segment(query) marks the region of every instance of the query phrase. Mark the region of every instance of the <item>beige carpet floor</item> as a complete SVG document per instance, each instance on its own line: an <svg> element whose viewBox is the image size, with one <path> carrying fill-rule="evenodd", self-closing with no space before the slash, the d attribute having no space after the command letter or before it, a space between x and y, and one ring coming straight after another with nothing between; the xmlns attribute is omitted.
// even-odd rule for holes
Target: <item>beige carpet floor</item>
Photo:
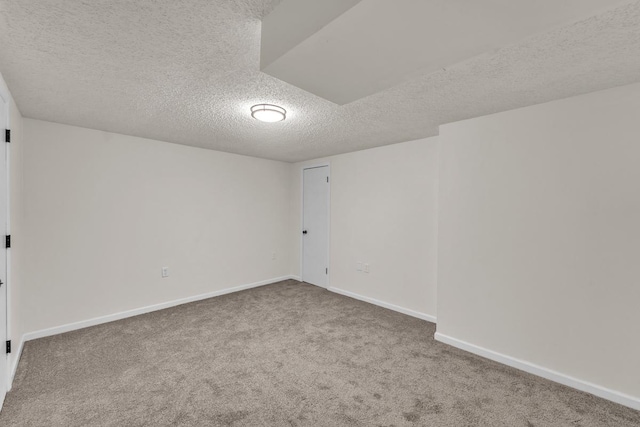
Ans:
<svg viewBox="0 0 640 427"><path fill-rule="evenodd" d="M14 385L0 416L0 426L409 426L640 426L640 412L586 394L452 348L432 339L436 325L293 281L287 281L26 343Z"/></svg>

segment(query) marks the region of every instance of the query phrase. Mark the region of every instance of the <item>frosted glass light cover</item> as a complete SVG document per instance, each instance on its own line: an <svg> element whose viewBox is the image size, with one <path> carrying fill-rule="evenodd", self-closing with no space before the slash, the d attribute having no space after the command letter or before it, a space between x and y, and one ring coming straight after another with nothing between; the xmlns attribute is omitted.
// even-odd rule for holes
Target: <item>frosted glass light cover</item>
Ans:
<svg viewBox="0 0 640 427"><path fill-rule="evenodd" d="M276 122L284 120L286 117L286 110L283 108L275 105L267 104L258 104L251 107L251 113L252 117L258 120L265 122Z"/></svg>

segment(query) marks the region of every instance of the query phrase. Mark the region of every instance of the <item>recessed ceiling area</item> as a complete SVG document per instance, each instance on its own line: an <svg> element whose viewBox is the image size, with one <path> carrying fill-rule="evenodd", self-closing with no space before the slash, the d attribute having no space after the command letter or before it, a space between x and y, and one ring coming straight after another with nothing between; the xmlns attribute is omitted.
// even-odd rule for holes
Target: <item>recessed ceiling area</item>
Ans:
<svg viewBox="0 0 640 427"><path fill-rule="evenodd" d="M361 0L352 6L346 3L324 4L325 10L334 5L335 13L302 13L303 5L315 3L311 0L286 0L264 19L262 30L262 71L340 105L346 104L381 91L418 76L428 74L473 57L514 43L534 34L543 32L624 2L607 0L545 0L541 1L519 0L462 1L440 0ZM278 55L278 49L286 45L294 46ZM283 43L283 31L291 36ZM317 21L325 17L324 26ZM300 30L306 24L309 31Z"/></svg>
<svg viewBox="0 0 640 427"><path fill-rule="evenodd" d="M530 26L521 29L518 18L497 32L493 21L485 43L466 44L482 26L464 14L468 27L457 28L452 39L445 37L396 45L399 63L392 66L387 80L380 78L378 67L358 69L363 82L371 79L367 90L349 95L360 98L342 105L261 71L262 18L267 26L271 16L289 4L275 0L195 0L185 4L169 0L117 0L86 2L67 0L0 0L0 69L24 117L43 120L229 152L290 162L311 159L436 135L441 124L640 81L640 1L572 1L516 2L527 10L526 3L547 5L541 10L532 10ZM393 46L393 37L426 34L425 24L440 26L436 11L420 20L399 9L383 20L375 13L364 13L383 1L364 0L341 5L345 10L325 9L313 26L302 25L294 37L284 33L282 61L297 51L309 53L322 34L345 37L343 44L357 48L361 35L346 23L359 21L365 29L380 28L381 33L390 20L406 19L407 29L391 36L388 46ZM265 124L251 117L250 107L261 103L282 106L288 113L285 121ZM448 1L459 10L492 10L512 2L486 0L470 1ZM383 64L373 44L355 52L359 59ZM413 8L425 3L437 5L443 2L407 2ZM361 97L372 88L378 92ZM309 81L321 81L310 75ZM508 16L508 6L501 12Z"/></svg>

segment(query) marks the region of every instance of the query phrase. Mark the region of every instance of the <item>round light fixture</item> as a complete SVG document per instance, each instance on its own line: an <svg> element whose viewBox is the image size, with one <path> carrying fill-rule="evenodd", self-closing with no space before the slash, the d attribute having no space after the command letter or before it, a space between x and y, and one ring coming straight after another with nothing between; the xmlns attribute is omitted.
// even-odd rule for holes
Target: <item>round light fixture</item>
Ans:
<svg viewBox="0 0 640 427"><path fill-rule="evenodd" d="M265 122L276 122L284 120L286 117L286 110L283 108L275 105L267 104L258 104L251 107L251 113L252 117L258 120Z"/></svg>

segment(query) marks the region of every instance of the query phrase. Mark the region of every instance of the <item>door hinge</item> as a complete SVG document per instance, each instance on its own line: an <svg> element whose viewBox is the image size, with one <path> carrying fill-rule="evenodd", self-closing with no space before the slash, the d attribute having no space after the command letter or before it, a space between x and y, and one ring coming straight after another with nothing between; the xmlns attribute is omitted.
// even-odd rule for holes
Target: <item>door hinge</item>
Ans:
<svg viewBox="0 0 640 427"><path fill-rule="evenodd" d="M6 343L6 352L7 354L11 353L11 340L7 340Z"/></svg>
<svg viewBox="0 0 640 427"><path fill-rule="evenodd" d="M11 237L10 235L6 235L5 242L5 247L7 248L11 248Z"/></svg>
<svg viewBox="0 0 640 427"><path fill-rule="evenodd" d="M11 130L9 129L5 129L5 141L6 143L10 143L11 141Z"/></svg>
<svg viewBox="0 0 640 427"><path fill-rule="evenodd" d="M329 181L329 177L327 177L327 184Z"/></svg>
<svg viewBox="0 0 640 427"><path fill-rule="evenodd" d="M326 274L328 274L328 268L326 268L325 271Z"/></svg>

